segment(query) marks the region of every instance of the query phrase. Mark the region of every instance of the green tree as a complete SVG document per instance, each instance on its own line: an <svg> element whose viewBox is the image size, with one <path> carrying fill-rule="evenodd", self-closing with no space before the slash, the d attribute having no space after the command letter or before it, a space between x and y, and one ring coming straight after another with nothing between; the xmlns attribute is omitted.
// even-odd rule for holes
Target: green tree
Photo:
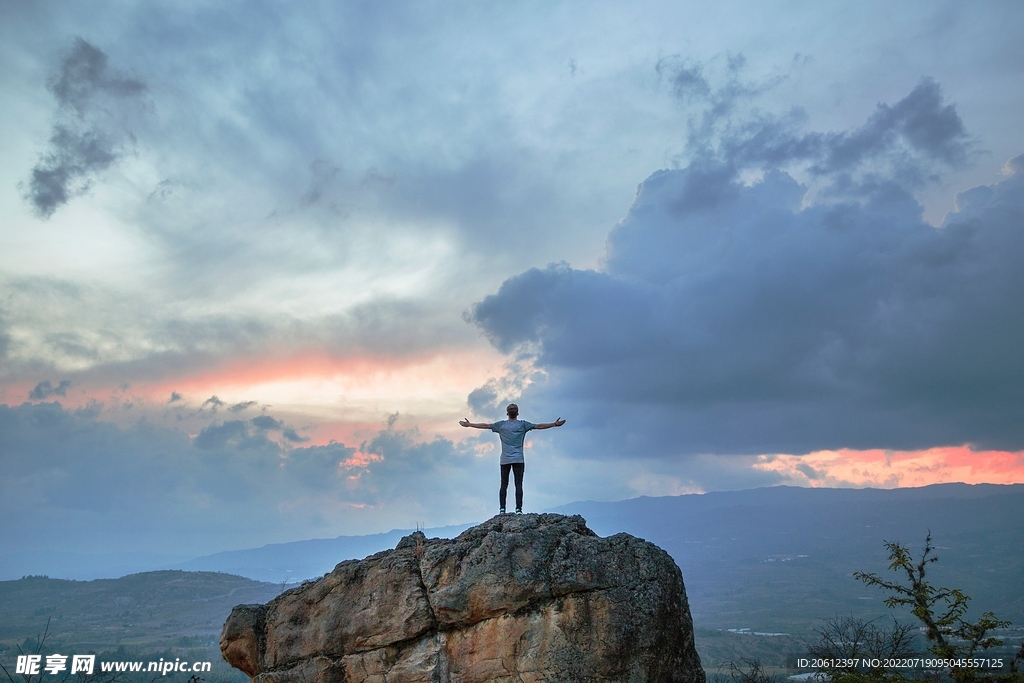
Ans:
<svg viewBox="0 0 1024 683"><path fill-rule="evenodd" d="M908 548L897 542L884 542L889 552L890 570L904 574L904 582L889 581L873 573L854 572L854 577L868 585L881 587L891 594L884 602L889 608L908 607L913 615L924 625L926 638L930 643L930 652L940 659L973 659L978 652L1004 643L991 634L992 630L1010 625L1009 621L998 619L993 612L986 612L976 621L968 621L965 617L971 599L960 590L933 586L926 578L929 565L939 560L933 553L932 537L929 531L920 560L915 564ZM955 667L950 672L954 679L966 681L978 678L980 673L972 667Z"/></svg>

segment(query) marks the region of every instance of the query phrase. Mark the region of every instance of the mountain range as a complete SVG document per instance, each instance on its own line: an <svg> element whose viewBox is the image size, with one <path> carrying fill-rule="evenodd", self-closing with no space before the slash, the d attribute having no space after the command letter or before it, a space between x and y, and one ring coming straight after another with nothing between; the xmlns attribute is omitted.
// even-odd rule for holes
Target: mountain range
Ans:
<svg viewBox="0 0 1024 683"><path fill-rule="evenodd" d="M768 633L804 631L823 619L840 613L870 618L888 614L883 593L853 580L853 571L886 573L888 564L885 541L900 541L918 555L930 532L939 560L930 573L937 584L960 588L973 598L972 606L1021 624L1024 616L1024 524L1024 485L942 484L918 488L886 489L840 489L781 487L664 497L645 497L615 502L576 502L550 511L582 515L599 535L627 532L659 545L673 556L683 572L695 622L709 628L742 629ZM176 565L178 569L226 572L273 583L294 582L323 575L341 560L361 557L392 547L410 530L395 530L384 534L293 542L215 554ZM424 530L428 536L453 537L468 525Z"/></svg>
<svg viewBox="0 0 1024 683"><path fill-rule="evenodd" d="M1024 619L1024 489L1024 485L990 485L942 484L919 488L883 489L839 489L779 487L665 497L645 497L615 502L576 502L550 511L582 515L592 529L602 536L623 532L651 541L666 550L681 566L695 623L704 628L745 633L806 633L833 615L875 618L890 614L882 602L886 595L853 579L854 571L888 573L886 541L900 541L918 555L929 532L940 562L931 566L929 577L935 584L959 588L972 597L972 614L990 610L1020 625ZM357 559L394 546L412 530L394 530L387 533L279 543L251 549L230 551L163 565L160 569L224 573L283 586L324 575L342 560ZM453 537L471 524L423 530L428 536Z"/></svg>

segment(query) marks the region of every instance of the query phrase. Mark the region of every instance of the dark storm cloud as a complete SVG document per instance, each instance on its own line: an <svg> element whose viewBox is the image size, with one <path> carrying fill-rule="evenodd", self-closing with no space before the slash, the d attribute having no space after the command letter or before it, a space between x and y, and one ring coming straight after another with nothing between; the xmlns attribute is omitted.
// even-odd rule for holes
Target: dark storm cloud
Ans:
<svg viewBox="0 0 1024 683"><path fill-rule="evenodd" d="M961 120L952 104L944 104L939 84L930 79L924 79L908 96L894 105L879 104L875 112L863 127L849 134L826 136L823 146L824 157L819 172L834 172L847 169L865 158L882 154L892 148L896 138L901 138L909 148L931 159L942 161L952 166L960 165L966 161L968 136Z"/></svg>
<svg viewBox="0 0 1024 683"><path fill-rule="evenodd" d="M66 393L71 384L69 380L61 380L55 388L48 379L38 383L29 394L30 400L42 400L52 396L57 396L66 397Z"/></svg>
<svg viewBox="0 0 1024 683"><path fill-rule="evenodd" d="M896 164L861 176L849 194L847 170L871 160L914 152L913 166L925 174L931 166L961 163L968 151L963 127L954 109L942 103L937 85L926 80L894 106L880 105L864 126L850 132L796 136L769 125L746 124L714 157L700 156L684 168L657 172L642 183L627 217L610 233L603 271L574 270L564 263L518 274L473 308L470 318L505 352L532 347L551 380L528 395L536 404L566 413L571 405L594 434L574 436L588 452L634 454L806 452L826 448L913 448L968 443L987 448L1024 449L1024 232L1024 174L1017 172L996 185L959 194L956 211L938 229L926 223ZM832 186L824 201L806 204L808 190L777 165L810 160ZM762 180L747 186L738 179L741 169L766 166ZM473 395L478 403L495 392L485 385Z"/></svg>
<svg viewBox="0 0 1024 683"><path fill-rule="evenodd" d="M937 178L935 163L951 168L962 168L970 159L974 145L953 105L944 102L940 85L935 80L924 77L908 95L894 105L880 103L864 125L851 131L802 133L800 129L806 118L801 108L794 108L782 116L759 111L740 113L741 105L772 89L788 78L786 74L758 81L744 79L746 61L743 55L727 56L720 85L712 85L711 65L674 56L659 60L655 72L667 80L674 94L684 102L697 104L698 114L690 118L687 145L691 168L701 168L731 177L739 168L772 168L802 163L816 177L833 177L833 191L855 192L861 189L863 175L881 172L905 187L915 187ZM704 196L696 187L691 188L693 197ZM870 176L866 181L869 186L876 179Z"/></svg>
<svg viewBox="0 0 1024 683"><path fill-rule="evenodd" d="M59 108L48 146L31 172L27 196L39 216L46 218L75 195L87 191L93 175L110 167L124 152L132 137L122 111L126 102L137 102L146 89L145 84L109 66L109 58L103 51L81 38L77 38L62 62L60 69L48 82L48 88L57 101Z"/></svg>
<svg viewBox="0 0 1024 683"><path fill-rule="evenodd" d="M971 151L971 141L953 104L944 104L939 84L930 79L923 79L906 97L893 105L881 103L863 126L852 131L800 134L797 129L803 118L798 109L783 117L763 116L758 120L737 126L725 134L721 147L722 160L731 166L755 166L770 167L797 162L808 162L812 173L819 176L854 173L870 163L886 162L899 169L901 184L917 185L933 172L935 161L956 169L968 161Z"/></svg>

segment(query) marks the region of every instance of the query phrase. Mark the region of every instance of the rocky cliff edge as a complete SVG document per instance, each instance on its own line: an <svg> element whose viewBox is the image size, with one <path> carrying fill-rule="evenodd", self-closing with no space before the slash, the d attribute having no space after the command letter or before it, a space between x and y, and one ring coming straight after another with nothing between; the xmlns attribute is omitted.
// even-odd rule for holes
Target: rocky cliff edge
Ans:
<svg viewBox="0 0 1024 683"><path fill-rule="evenodd" d="M451 539L428 539L419 531L402 539L395 548L358 561L345 561L321 579L289 590L265 605L237 605L225 624L219 645L226 660L259 683L331 683L626 682L705 682L694 644L693 629L681 572L669 555L655 545L623 533L602 539L589 529L582 517L552 514L500 515Z"/></svg>

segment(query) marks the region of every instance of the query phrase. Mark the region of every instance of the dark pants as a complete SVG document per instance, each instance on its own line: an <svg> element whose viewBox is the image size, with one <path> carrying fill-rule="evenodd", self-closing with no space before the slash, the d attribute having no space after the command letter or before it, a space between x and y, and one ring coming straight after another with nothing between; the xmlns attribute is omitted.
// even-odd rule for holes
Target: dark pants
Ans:
<svg viewBox="0 0 1024 683"><path fill-rule="evenodd" d="M509 481L509 471L513 470L516 492L516 508L521 510L523 501L523 476L525 467L524 463L501 464L501 484L499 492L499 500L501 509L506 507L507 490Z"/></svg>

